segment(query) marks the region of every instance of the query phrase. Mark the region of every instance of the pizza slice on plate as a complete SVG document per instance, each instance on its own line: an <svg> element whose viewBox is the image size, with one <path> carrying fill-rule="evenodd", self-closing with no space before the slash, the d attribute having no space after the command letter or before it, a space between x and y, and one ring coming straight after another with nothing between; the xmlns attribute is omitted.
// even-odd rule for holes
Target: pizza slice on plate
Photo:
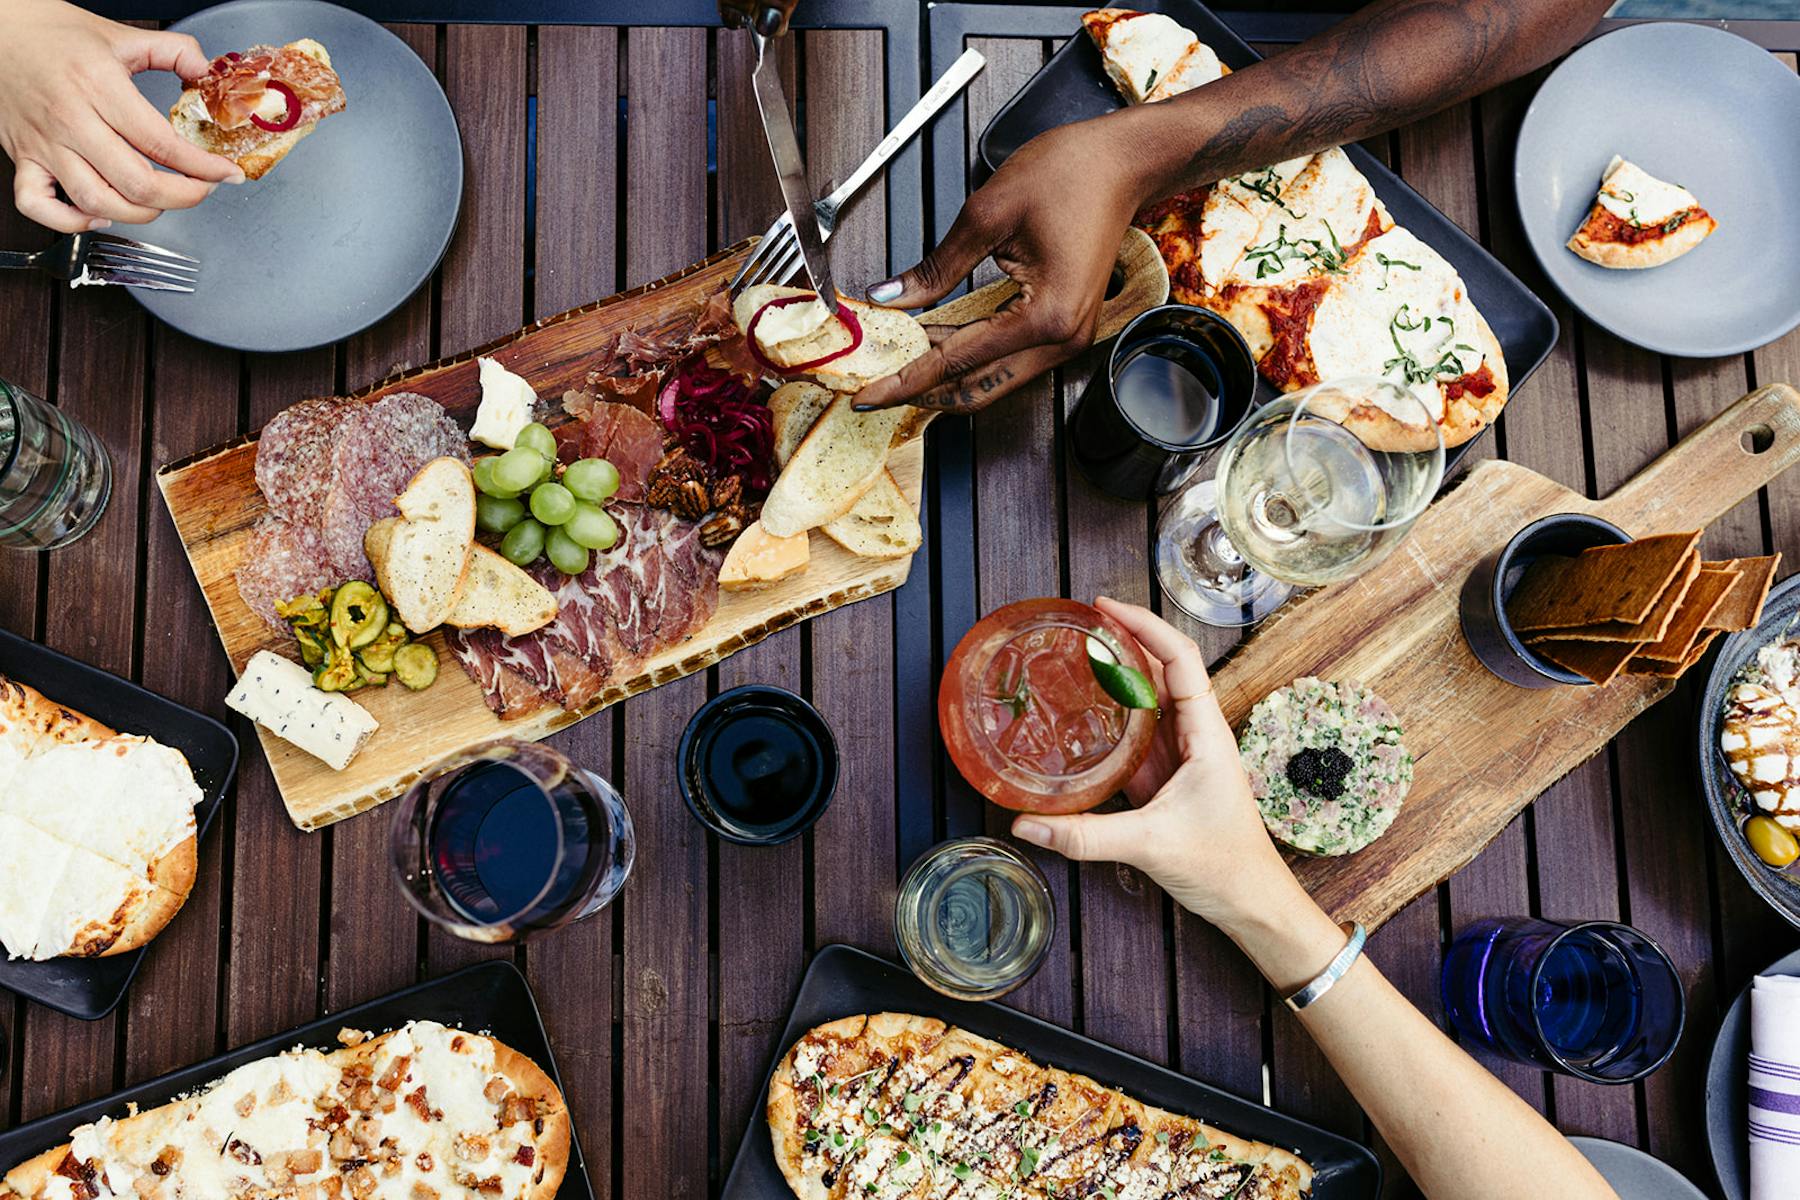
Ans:
<svg viewBox="0 0 1800 1200"><path fill-rule="evenodd" d="M1636 165L1615 154L1604 173L1595 204L1566 245L1574 254L1606 268L1639 269L1663 265L1691 251L1717 228L1717 222L1687 189L1655 178Z"/></svg>
<svg viewBox="0 0 1800 1200"><path fill-rule="evenodd" d="M1100 52L1105 71L1129 104L1140 104L1163 100L1220 78L1229 71L1211 48L1202 43L1193 32L1165 15L1108 7L1083 14L1082 23Z"/></svg>

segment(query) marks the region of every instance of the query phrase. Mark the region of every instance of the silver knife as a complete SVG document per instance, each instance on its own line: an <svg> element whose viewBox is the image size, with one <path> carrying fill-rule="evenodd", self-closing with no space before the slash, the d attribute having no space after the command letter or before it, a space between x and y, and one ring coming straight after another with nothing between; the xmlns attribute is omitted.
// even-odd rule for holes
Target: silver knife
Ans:
<svg viewBox="0 0 1800 1200"><path fill-rule="evenodd" d="M752 29L751 34L756 54L753 87L785 204L797 235L809 278L820 299L835 316L838 310L838 295L831 278L828 261L818 227L804 165L780 79L777 58L766 53L770 41Z"/></svg>

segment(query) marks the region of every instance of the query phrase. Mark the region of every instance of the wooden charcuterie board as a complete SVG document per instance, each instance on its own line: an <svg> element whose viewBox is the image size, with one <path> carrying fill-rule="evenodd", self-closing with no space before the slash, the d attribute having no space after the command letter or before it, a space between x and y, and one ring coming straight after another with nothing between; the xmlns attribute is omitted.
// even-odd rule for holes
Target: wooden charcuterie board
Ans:
<svg viewBox="0 0 1800 1200"><path fill-rule="evenodd" d="M437 682L420 694L396 687L362 689L355 697L382 725L360 755L344 771L336 771L258 726L258 734L290 816L301 829L314 830L367 810L405 790L428 767L460 750L500 737L538 740L618 701L707 667L782 629L852 602L893 590L907 580L911 559L858 558L815 531L806 572L755 592L721 592L718 610L704 628L685 642L657 651L630 676L615 678L593 702L573 712L551 706L518 720L502 721L487 709L480 690L456 664L439 632L428 636L442 663ZM480 400L477 357L488 356L525 377L545 399L582 387L598 353L613 335L628 328L645 334L681 318L729 283L754 242L744 242L680 272L601 301L544 320L495 342L388 379L352 395L367 403L393 392L413 391L433 398L467 427ZM260 649L294 655L296 647L282 631L268 628L240 599L235 579L253 529L267 510L254 479L256 440L252 435L160 468L158 482L235 674ZM1169 278L1151 239L1133 229L1122 244L1117 264L1124 284L1102 307L1097 335L1110 337L1134 316L1168 299ZM991 315L1017 294L1017 287L1004 278L922 316L928 324L959 325ZM924 469L924 440L917 438L891 453L888 469L917 510Z"/></svg>
<svg viewBox="0 0 1800 1200"><path fill-rule="evenodd" d="M1339 920L1355 919L1372 929L1473 859L1522 810L1562 776L1604 747L1629 721L1673 689L1672 680L1628 675L1604 687L1519 688L1496 678L1473 656L1460 630L1459 595L1473 568L1531 521L1556 512L1588 513L1609 520L1635 536L1703 528L1800 459L1800 391L1777 383L1742 398L1603 500L1592 501L1526 468L1503 461L1484 462L1419 520L1405 544L1366 575L1297 600L1245 642L1213 679L1227 718L1236 729L1257 700L1301 676L1364 682L1385 698L1399 716L1416 763L1414 783L1392 828L1371 846L1344 858L1295 858L1296 873L1315 898Z"/></svg>
<svg viewBox="0 0 1800 1200"><path fill-rule="evenodd" d="M520 720L502 721L486 708L480 689L461 671L438 632L428 638L442 660L438 681L425 691L413 694L400 687L362 689L354 698L380 721L381 729L349 767L340 773L258 727L258 733L291 818L303 829L317 829L374 806L406 789L424 769L459 750L500 736L536 740L622 699L698 670L799 621L899 587L907 578L911 559L883 560L855 557L821 534L813 535L809 570L761 591L721 594L718 612L695 637L650 656L632 676L615 678L587 708L568 712L552 705ZM603 343L621 329L647 330L683 314L730 281L746 248L739 246L662 280L544 321L489 345L395 377L355 394L367 402L394 391L414 391L432 397L466 426L479 402L477 356L490 356L527 378L546 399L580 387ZM245 438L160 469L158 482L235 673L261 648L294 655L292 640L265 625L240 599L234 578L253 529L266 510L254 478L255 438ZM918 507L924 444L917 440L895 451L889 466L902 491Z"/></svg>

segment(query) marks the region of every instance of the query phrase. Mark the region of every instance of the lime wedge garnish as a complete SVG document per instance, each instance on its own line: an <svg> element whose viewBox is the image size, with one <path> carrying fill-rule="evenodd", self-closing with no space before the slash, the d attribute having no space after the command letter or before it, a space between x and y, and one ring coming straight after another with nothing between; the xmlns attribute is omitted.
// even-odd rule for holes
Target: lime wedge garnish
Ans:
<svg viewBox="0 0 1800 1200"><path fill-rule="evenodd" d="M1155 687L1145 674L1133 667L1119 662L1112 649L1090 634L1085 641L1090 667L1102 688L1114 701L1127 708L1155 710L1159 707Z"/></svg>

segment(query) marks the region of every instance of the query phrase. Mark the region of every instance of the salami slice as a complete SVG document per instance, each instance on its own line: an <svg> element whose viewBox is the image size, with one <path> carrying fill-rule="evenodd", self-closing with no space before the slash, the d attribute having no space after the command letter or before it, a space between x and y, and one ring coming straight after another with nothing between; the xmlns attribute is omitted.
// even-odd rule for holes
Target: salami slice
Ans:
<svg viewBox="0 0 1800 1200"><path fill-rule="evenodd" d="M330 484L331 456L335 436L344 421L346 402L335 397L303 400L278 414L265 428L258 441L255 470L258 485L273 513L295 521L309 522L318 520Z"/></svg>
<svg viewBox="0 0 1800 1200"><path fill-rule="evenodd" d="M331 456L330 485L321 513L325 551L340 578L372 578L362 546L364 535L372 522L398 513L394 500L421 467L433 459L446 456L469 462L467 437L437 402L416 393L395 393L349 415L333 444Z"/></svg>
<svg viewBox="0 0 1800 1200"><path fill-rule="evenodd" d="M317 525L269 515L255 528L243 561L236 574L240 595L246 605L269 625L280 628L283 624L275 609L276 603L336 583Z"/></svg>

